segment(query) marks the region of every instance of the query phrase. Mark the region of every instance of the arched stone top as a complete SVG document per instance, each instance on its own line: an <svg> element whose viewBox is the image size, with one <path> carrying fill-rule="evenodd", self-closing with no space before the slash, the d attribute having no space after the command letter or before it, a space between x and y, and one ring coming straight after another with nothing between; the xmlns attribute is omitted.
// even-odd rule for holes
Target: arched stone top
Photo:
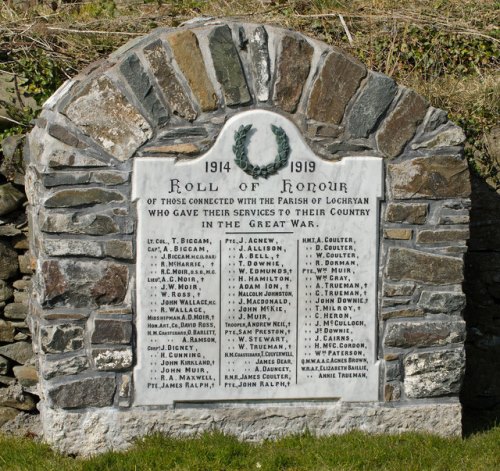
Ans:
<svg viewBox="0 0 500 471"><path fill-rule="evenodd" d="M135 155L200 154L212 145L225 120L239 111L257 108L270 109L282 113L294 121L317 153L328 160L354 154L380 156L390 160L447 152L458 154L464 137L462 132L447 120L446 113L430 106L425 99L412 90L399 86L389 77L366 69L362 63L340 50L297 33L271 26L214 21L172 29L159 29L144 38L128 43L104 61L95 64L61 87L46 104L33 135L47 134L57 141L51 149L75 156L66 166L78 166L82 159L89 163L92 158L112 166L125 162ZM51 167L49 154L53 151L48 149L36 159L43 168Z"/></svg>

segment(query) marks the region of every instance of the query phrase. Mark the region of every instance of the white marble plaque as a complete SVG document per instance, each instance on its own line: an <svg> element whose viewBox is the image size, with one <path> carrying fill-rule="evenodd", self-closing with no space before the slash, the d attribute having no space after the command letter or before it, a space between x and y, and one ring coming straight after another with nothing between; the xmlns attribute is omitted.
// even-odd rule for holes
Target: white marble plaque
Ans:
<svg viewBox="0 0 500 471"><path fill-rule="evenodd" d="M376 351L377 305L378 213L383 191L383 159L352 156L336 163L319 159L306 144L294 124L281 115L257 109L239 114L228 121L212 149L201 157L184 161L171 158L135 158L132 196L137 201L137 290L136 297L137 363L135 374L135 405L162 405L182 401L198 401L336 398L348 401L376 401L379 396L379 371ZM265 178L250 176L235 163L234 142L242 126L253 125L242 145L252 166L273 164L280 148L272 125L282 129L289 144L288 162L277 164L278 172Z"/></svg>

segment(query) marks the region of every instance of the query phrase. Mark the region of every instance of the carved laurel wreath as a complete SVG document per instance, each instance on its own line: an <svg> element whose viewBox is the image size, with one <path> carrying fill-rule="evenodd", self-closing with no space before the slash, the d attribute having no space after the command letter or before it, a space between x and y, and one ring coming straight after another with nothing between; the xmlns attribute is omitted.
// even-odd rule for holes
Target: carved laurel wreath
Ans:
<svg viewBox="0 0 500 471"><path fill-rule="evenodd" d="M252 127L251 123L250 125L241 125L235 133L234 140L233 151L235 155L235 162L242 170L256 179L260 177L267 178L276 173L287 165L290 151L289 143L287 135L281 127L271 125L272 132L275 134L278 147L278 153L274 161L264 166L260 166L251 164L248 158L246 146L246 141L247 135Z"/></svg>

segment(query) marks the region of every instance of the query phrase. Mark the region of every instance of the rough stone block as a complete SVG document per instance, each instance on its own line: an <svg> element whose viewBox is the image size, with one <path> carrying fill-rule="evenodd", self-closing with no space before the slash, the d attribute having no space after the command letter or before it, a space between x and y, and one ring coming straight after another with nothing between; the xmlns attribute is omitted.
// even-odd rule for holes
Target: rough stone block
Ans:
<svg viewBox="0 0 500 471"><path fill-rule="evenodd" d="M0 407L9 407L17 409L23 411L33 411L36 407L36 403L34 399L31 395L24 392L23 391L20 384L13 384L5 388L0 388Z"/></svg>
<svg viewBox="0 0 500 471"><path fill-rule="evenodd" d="M150 68L158 83L161 91L170 108L172 114L177 115L189 121L196 119L197 114L192 105L187 94L179 81L168 57L161 41L157 41L144 49L144 53L150 65Z"/></svg>
<svg viewBox="0 0 500 471"><path fill-rule="evenodd" d="M45 201L44 206L48 208L59 208L78 207L99 204L105 204L119 202L123 202L125 199L122 193L115 190L106 190L99 188L87 188L83 189L66 189L57 191L50 196Z"/></svg>
<svg viewBox="0 0 500 471"><path fill-rule="evenodd" d="M305 39L290 35L285 35L282 40L276 74L277 78L275 83L273 99L276 105L285 111L291 113L296 111L306 81L311 67L311 60L313 55L314 49Z"/></svg>
<svg viewBox="0 0 500 471"><path fill-rule="evenodd" d="M68 323L67 324L47 325L40 328L41 347L44 352L49 353L58 353L69 352L79 350L84 347L84 339L85 329L81 326Z"/></svg>
<svg viewBox="0 0 500 471"><path fill-rule="evenodd" d="M16 320L22 320L26 319L28 312L28 305L21 303L12 303L6 305L4 309L4 315L7 319Z"/></svg>
<svg viewBox="0 0 500 471"><path fill-rule="evenodd" d="M6 280L15 276L18 272L19 267L18 260L18 255L16 251L11 248L9 244L1 240L0 241L0 280Z"/></svg>
<svg viewBox="0 0 500 471"><path fill-rule="evenodd" d="M4 425L6 423L14 419L21 413L21 411L17 409L10 407L0 407L0 427Z"/></svg>
<svg viewBox="0 0 500 471"><path fill-rule="evenodd" d="M15 330L11 323L0 319L0 342L13 342L14 338Z"/></svg>
<svg viewBox="0 0 500 471"><path fill-rule="evenodd" d="M332 51L326 59L319 75L314 83L309 101L307 116L318 121L337 124L340 124L344 115L345 108L357 90L361 81L367 74L366 68L359 62L353 58L336 51ZM355 119L362 119L358 112L356 112Z"/></svg>
<svg viewBox="0 0 500 471"><path fill-rule="evenodd" d="M20 191L10 183L6 183L8 184L0 185L0 216L6 215L12 212L18 208L27 197Z"/></svg>
<svg viewBox="0 0 500 471"><path fill-rule="evenodd" d="M408 90L402 97L396 107L392 112L383 122L377 134L377 141L380 151L389 158L395 158L403 151L405 146L413 137L417 127L422 121L426 114L428 104L425 99L412 90Z"/></svg>
<svg viewBox="0 0 500 471"><path fill-rule="evenodd" d="M412 145L412 149L419 149L423 148L428 149L435 149L447 147L457 146L461 145L465 141L466 137L462 129L456 126L450 126L431 137L419 142Z"/></svg>
<svg viewBox="0 0 500 471"><path fill-rule="evenodd" d="M85 143L80 140L77 136L67 129L67 127L52 123L48 125L47 131L49 135L69 146L76 148L84 148L88 147Z"/></svg>
<svg viewBox="0 0 500 471"><path fill-rule="evenodd" d="M401 366L400 361L389 361L385 363L385 377L386 381L390 381L397 380L401 379L402 375L402 370Z"/></svg>
<svg viewBox="0 0 500 471"><path fill-rule="evenodd" d="M384 296L391 296L389 297L398 296L410 296L414 293L415 289L415 283L402 283L398 284L392 283L388 283L384 283L383 292Z"/></svg>
<svg viewBox="0 0 500 471"><path fill-rule="evenodd" d="M444 346L455 343L463 343L465 339L465 323L461 321L429 322L404 321L387 324L384 342L385 347L395 347L400 348Z"/></svg>
<svg viewBox="0 0 500 471"><path fill-rule="evenodd" d="M417 158L388 166L388 170L394 198L399 199L406 199L427 198L431 199L452 198L468 198L471 190L467 161L459 156L450 156L442 155L430 157Z"/></svg>
<svg viewBox="0 0 500 471"><path fill-rule="evenodd" d="M413 232L411 229L391 228L387 228L389 229L384 229L384 238L388 239L397 240L409 240L412 238Z"/></svg>
<svg viewBox="0 0 500 471"><path fill-rule="evenodd" d="M0 280L0 302L5 302L11 299L13 295L13 290L7 282L3 280Z"/></svg>
<svg viewBox="0 0 500 471"><path fill-rule="evenodd" d="M55 360L49 360L47 357L41 364L41 373L44 379L51 379L59 376L74 375L86 370L90 367L90 362L86 356L76 356Z"/></svg>
<svg viewBox="0 0 500 471"><path fill-rule="evenodd" d="M71 234L94 235L98 236L117 233L121 232L120 228L118 224L111 215L100 213L88 213L78 212L70 214L62 213L42 213L40 225L43 232L52 233L66 233Z"/></svg>
<svg viewBox="0 0 500 471"><path fill-rule="evenodd" d="M14 366L13 371L15 377L23 387L30 387L36 385L38 382L38 374L35 367L31 366Z"/></svg>
<svg viewBox="0 0 500 471"><path fill-rule="evenodd" d="M399 401L401 397L401 387L399 382L395 382L390 384L386 384L384 388L384 400L387 402L395 401Z"/></svg>
<svg viewBox="0 0 500 471"><path fill-rule="evenodd" d="M8 374L9 369L10 365L10 361L6 358L2 356L0 356L0 375L4 375Z"/></svg>
<svg viewBox="0 0 500 471"><path fill-rule="evenodd" d="M152 132L148 123L136 109L132 106L115 86L107 76L101 76L87 83L73 98L63 111L83 132L91 137L115 158L121 161L126 161L133 155L137 148L152 136Z"/></svg>
<svg viewBox="0 0 500 471"><path fill-rule="evenodd" d="M89 262L66 260L50 260L42 263L41 274L43 282L42 289L42 301L44 305L59 306L86 307L107 304L117 304L123 302L127 291L128 283L128 268L124 265L114 264L102 261Z"/></svg>
<svg viewBox="0 0 500 471"><path fill-rule="evenodd" d="M114 376L100 376L84 378L72 381L58 385L48 390L48 397L52 402L55 407L66 409L92 407L104 407L112 405L114 393L116 388Z"/></svg>
<svg viewBox="0 0 500 471"><path fill-rule="evenodd" d="M268 50L268 35L264 26L258 26L253 32L249 40L249 48L251 69L253 75L255 92L257 100L261 102L266 102L269 98L269 85L271 77L270 68L270 60Z"/></svg>
<svg viewBox="0 0 500 471"><path fill-rule="evenodd" d="M94 325L94 330L92 335L91 342L95 344L103 343L122 344L126 344L130 343L132 334L132 323L126 320L110 319L96 319Z"/></svg>
<svg viewBox="0 0 500 471"><path fill-rule="evenodd" d="M465 369L465 353L462 347L461 349L447 350L434 352L414 353L406 356L404 360L405 377L404 384L404 389L408 398L419 398L455 395L459 393L461 384Z"/></svg>
<svg viewBox="0 0 500 471"><path fill-rule="evenodd" d="M20 364L26 364L33 356L33 352L31 343L21 341L6 345L0 347L0 355Z"/></svg>
<svg viewBox="0 0 500 471"><path fill-rule="evenodd" d="M33 274L34 270L33 266L32 265L32 258L29 252L26 253L18 256L18 258L19 270L21 274L29 275Z"/></svg>
<svg viewBox="0 0 500 471"><path fill-rule="evenodd" d="M382 319L385 320L395 318L418 317L424 317L424 310L417 308L403 308L405 309L388 310L384 310L381 315Z"/></svg>
<svg viewBox="0 0 500 471"><path fill-rule="evenodd" d="M169 114L160 100L154 87L148 75L141 64L140 60L136 54L132 54L123 60L120 66L120 71L126 80L138 100L153 120L154 124L161 127L165 125L169 119Z"/></svg>
<svg viewBox="0 0 500 471"><path fill-rule="evenodd" d="M426 244L430 244L448 242L465 242L469 237L469 229L448 229L446 230L422 230L417 233L417 243Z"/></svg>
<svg viewBox="0 0 500 471"><path fill-rule="evenodd" d="M208 76L200 49L197 37L192 31L185 30L168 35L167 38L178 66L185 77L193 93L200 105L202 111L212 111L217 109L218 104L214 88Z"/></svg>
<svg viewBox="0 0 500 471"><path fill-rule="evenodd" d="M131 241L114 240L101 242L101 241L74 239L47 239L43 241L43 250L49 256L72 256L103 257L107 256L119 259L133 259L133 245Z"/></svg>
<svg viewBox="0 0 500 471"><path fill-rule="evenodd" d="M382 74L376 73L370 73L366 85L353 105L349 115L346 128L351 135L355 138L367 137L374 129L396 95L397 89L396 83L390 78Z"/></svg>
<svg viewBox="0 0 500 471"><path fill-rule="evenodd" d="M133 357L132 350L129 346L128 348L115 348L111 349L99 348L92 349L93 358L96 369L100 371L122 371L131 368L133 364Z"/></svg>
<svg viewBox="0 0 500 471"><path fill-rule="evenodd" d="M446 284L461 283L463 280L463 261L457 258L432 254L405 248L391 247L388 254L386 266L386 274L389 279L400 281L409 280L435 284Z"/></svg>
<svg viewBox="0 0 500 471"><path fill-rule="evenodd" d="M461 311L465 306L466 302L466 298L464 294L459 292L428 291L427 291L422 291L418 304L423 309L428 312L437 313L451 313Z"/></svg>
<svg viewBox="0 0 500 471"><path fill-rule="evenodd" d="M217 79L221 85L223 90L225 101L227 106L243 105L249 103L251 99L246 82L245 75L235 46L233 42L230 28L226 25L212 29L209 35L209 46L211 53Z"/></svg>
<svg viewBox="0 0 500 471"><path fill-rule="evenodd" d="M385 218L387 222L413 224L425 224L428 210L428 203L388 203L385 214Z"/></svg>

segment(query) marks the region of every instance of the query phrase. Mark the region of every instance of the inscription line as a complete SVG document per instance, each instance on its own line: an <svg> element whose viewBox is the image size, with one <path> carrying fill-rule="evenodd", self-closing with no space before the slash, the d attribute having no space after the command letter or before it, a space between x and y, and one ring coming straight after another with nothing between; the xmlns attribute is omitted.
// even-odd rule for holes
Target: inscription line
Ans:
<svg viewBox="0 0 500 471"><path fill-rule="evenodd" d="M222 240L219 240L219 386L221 386L221 379L222 349L222 338L221 334L222 324L222 265Z"/></svg>
<svg viewBox="0 0 500 471"><path fill-rule="evenodd" d="M297 240L297 250L296 267L297 265L296 272L296 291L297 295L296 300L296 352L295 356L296 366L296 384L298 384L298 350L299 328L298 316L299 314L299 249L299 240Z"/></svg>

